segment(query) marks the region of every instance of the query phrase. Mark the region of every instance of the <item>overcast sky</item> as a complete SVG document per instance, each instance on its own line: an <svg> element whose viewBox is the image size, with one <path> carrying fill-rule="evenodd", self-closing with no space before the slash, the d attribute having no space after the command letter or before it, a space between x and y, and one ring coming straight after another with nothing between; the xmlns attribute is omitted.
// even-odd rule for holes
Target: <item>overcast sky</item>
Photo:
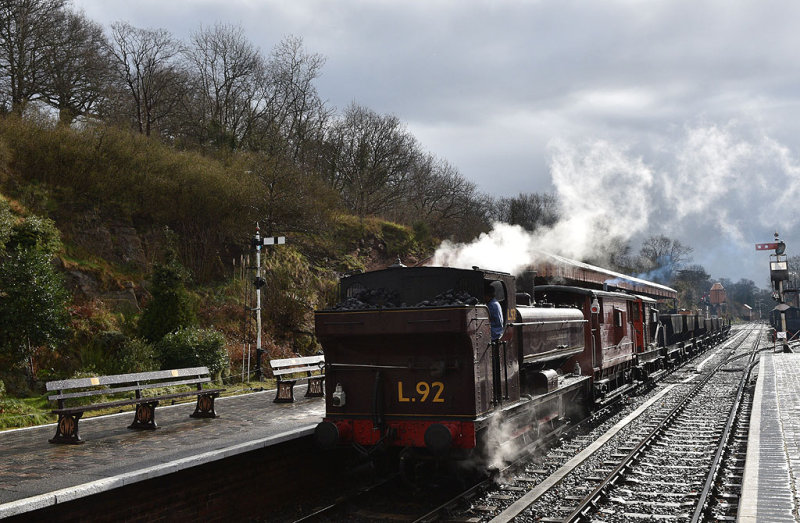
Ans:
<svg viewBox="0 0 800 523"><path fill-rule="evenodd" d="M266 54L286 35L301 36L308 52L323 54L327 60L317 85L321 96L339 110L354 101L378 112L396 114L429 152L450 162L483 191L501 197L526 192L554 191L599 213L581 213L582 220L612 222L620 215L619 228L635 244L648 234L666 234L694 247L694 262L704 265L713 277L748 278L765 288L768 280L768 255L754 250L754 243L770 241L776 229L787 242L789 254L800 253L800 145L797 140L800 112L800 1L606 0L602 1L398 0L74 0L90 18L106 26L121 19L141 28L164 28L185 41L190 31L219 21L241 25L252 42ZM601 187L629 183L630 192L613 189L605 198ZM626 201L636 202L636 216L631 216ZM602 183L581 183L598 176Z"/></svg>

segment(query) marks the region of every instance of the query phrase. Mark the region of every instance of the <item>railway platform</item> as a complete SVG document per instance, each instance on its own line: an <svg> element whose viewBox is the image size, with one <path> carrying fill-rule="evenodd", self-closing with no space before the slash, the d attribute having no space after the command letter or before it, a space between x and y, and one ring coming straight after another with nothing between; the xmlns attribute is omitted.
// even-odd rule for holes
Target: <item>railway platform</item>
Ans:
<svg viewBox="0 0 800 523"><path fill-rule="evenodd" d="M55 424L0 432L0 518L24 514L108 491L308 436L324 414L324 398L305 398L299 393L294 403L273 403L275 391L271 390L216 399L216 410L219 417L214 419L197 419L188 417L194 411L194 402L159 406L156 411L157 430L134 431L127 429L133 411L82 419L80 423L81 436L85 443L78 445L48 444L55 431Z"/></svg>
<svg viewBox="0 0 800 523"><path fill-rule="evenodd" d="M776 354L766 351L761 357L750 424L747 453L738 516L738 521L742 523L791 522L800 520L800 354Z"/></svg>

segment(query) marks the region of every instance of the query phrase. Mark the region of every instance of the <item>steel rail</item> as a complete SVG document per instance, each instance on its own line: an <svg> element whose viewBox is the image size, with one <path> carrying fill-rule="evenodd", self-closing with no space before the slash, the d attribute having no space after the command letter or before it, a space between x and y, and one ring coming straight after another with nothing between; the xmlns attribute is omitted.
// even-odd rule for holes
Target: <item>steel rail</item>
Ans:
<svg viewBox="0 0 800 523"><path fill-rule="evenodd" d="M708 508L708 500L718 473L724 452L729 446L733 427L738 416L745 387L749 380L752 370L758 362L753 362L761 340L760 334L753 348L749 355L748 367L741 380L738 388L736 397L722 434L703 488L697 501L691 520L692 523L697 523L703 520L705 513ZM763 329L759 329L759 334L763 333Z"/></svg>
<svg viewBox="0 0 800 523"><path fill-rule="evenodd" d="M556 487L561 481L566 473L561 475L562 477L554 480L551 485L543 489L540 487L549 480L547 479L543 480L538 486L532 490L522 498L507 508L500 514L493 518L491 522L506 522L510 521L525 510L547 492ZM740 331L731 339L723 343L730 345L738 341L737 349L747 339L747 335L744 331ZM660 377L657 381L664 379L680 369L682 366L669 370L664 369L665 374ZM696 358L699 354L690 357L690 361ZM530 498L523 503L520 502L527 497ZM578 467L577 463L573 468ZM720 346L723 342L718 343Z"/></svg>
<svg viewBox="0 0 800 523"><path fill-rule="evenodd" d="M333 503L316 510L311 513L294 520L293 523L308 522L315 521L332 514L347 504L384 486L397 479L400 475L395 473L390 475L375 483L355 489L355 490L337 499Z"/></svg>
<svg viewBox="0 0 800 523"><path fill-rule="evenodd" d="M635 460L660 437L676 417L686 409L694 398L710 380L725 364L729 363L730 357L721 362L690 391L679 404L674 407L649 434L636 446L608 476L588 495L581 501L576 509L562 521L571 523L585 520L588 513L606 493L609 488L615 486L618 480L632 465ZM745 335L737 346L741 346L750 337Z"/></svg>
<svg viewBox="0 0 800 523"><path fill-rule="evenodd" d="M562 426L550 432L542 439L531 443L519 452L519 458L493 473L488 477L472 487L448 500L426 514L414 520L414 523L427 523L439 520L444 513L461 501L469 498L482 489L488 488L494 485L498 477L506 476L511 472L528 464L528 460L538 447L547 447L564 436L576 434L585 429L587 425L596 424L604 414L610 414L612 408L616 406L623 398L617 398L612 402L607 404L575 424Z"/></svg>
<svg viewBox="0 0 800 523"><path fill-rule="evenodd" d="M538 447L547 446L553 443L566 434L576 433L580 430L584 429L587 424L594 422L601 412L609 411L614 404L604 407L581 421L573 425L566 425L550 432L541 440L534 441L519 452L520 457L503 468L495 471L485 479L430 511L424 515L414 520L414 523L427 523L439 520L441 515L459 502L470 497L481 490L490 487L495 484L497 478L501 477L518 468L527 465L528 460Z"/></svg>

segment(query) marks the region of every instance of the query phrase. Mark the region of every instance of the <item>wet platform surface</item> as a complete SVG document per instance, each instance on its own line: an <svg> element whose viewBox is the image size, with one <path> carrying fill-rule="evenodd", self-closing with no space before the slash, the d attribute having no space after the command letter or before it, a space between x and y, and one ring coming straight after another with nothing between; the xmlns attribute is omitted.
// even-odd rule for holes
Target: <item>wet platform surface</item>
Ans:
<svg viewBox="0 0 800 523"><path fill-rule="evenodd" d="M131 430L127 428L133 419L133 411L79 420L80 434L85 443L78 445L51 444L47 441L55 434L55 424L0 432L0 518L22 513L185 469L190 467L313 434L314 428L324 415L324 398L304 398L305 386L295 388L295 403L274 404L275 390L216 399L215 408L218 419L197 419L188 417L194 410L194 402L176 405L160 405L156 410L157 430Z"/></svg>
<svg viewBox="0 0 800 523"><path fill-rule="evenodd" d="M766 351L761 357L749 432L748 447L738 518L738 522L786 522L799 521L800 497L800 354L775 354Z"/></svg>

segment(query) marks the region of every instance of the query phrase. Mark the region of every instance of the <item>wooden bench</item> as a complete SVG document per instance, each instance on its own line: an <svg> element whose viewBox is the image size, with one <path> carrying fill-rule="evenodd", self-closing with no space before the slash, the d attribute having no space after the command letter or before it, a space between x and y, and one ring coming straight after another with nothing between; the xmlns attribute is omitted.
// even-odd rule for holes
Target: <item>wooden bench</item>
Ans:
<svg viewBox="0 0 800 523"><path fill-rule="evenodd" d="M315 355L317 356L279 359L269 361L274 375L277 379L277 390L274 402L279 403L289 403L294 401L293 388L297 381L308 381L308 386L305 397L324 397L323 385L324 381L324 355ZM292 375L305 373L305 376L296 377ZM319 370L320 374L314 375L315 371Z"/></svg>
<svg viewBox="0 0 800 523"><path fill-rule="evenodd" d="M161 400L168 400L197 395L196 409L190 416L196 418L215 418L214 399L225 389L203 389L203 384L212 382L207 367L190 368L94 377L52 381L46 384L47 391L58 393L48 396L49 400L58 402L58 408L51 412L59 415L55 437L49 440L52 443L78 444L83 442L78 434L78 422L85 411L132 405L137 405L133 422L128 428L139 430L153 430L158 428L154 416L156 407ZM65 406L65 400L103 395L118 396L123 394L128 398L70 407ZM180 385L197 385L195 390L144 396L143 391Z"/></svg>

